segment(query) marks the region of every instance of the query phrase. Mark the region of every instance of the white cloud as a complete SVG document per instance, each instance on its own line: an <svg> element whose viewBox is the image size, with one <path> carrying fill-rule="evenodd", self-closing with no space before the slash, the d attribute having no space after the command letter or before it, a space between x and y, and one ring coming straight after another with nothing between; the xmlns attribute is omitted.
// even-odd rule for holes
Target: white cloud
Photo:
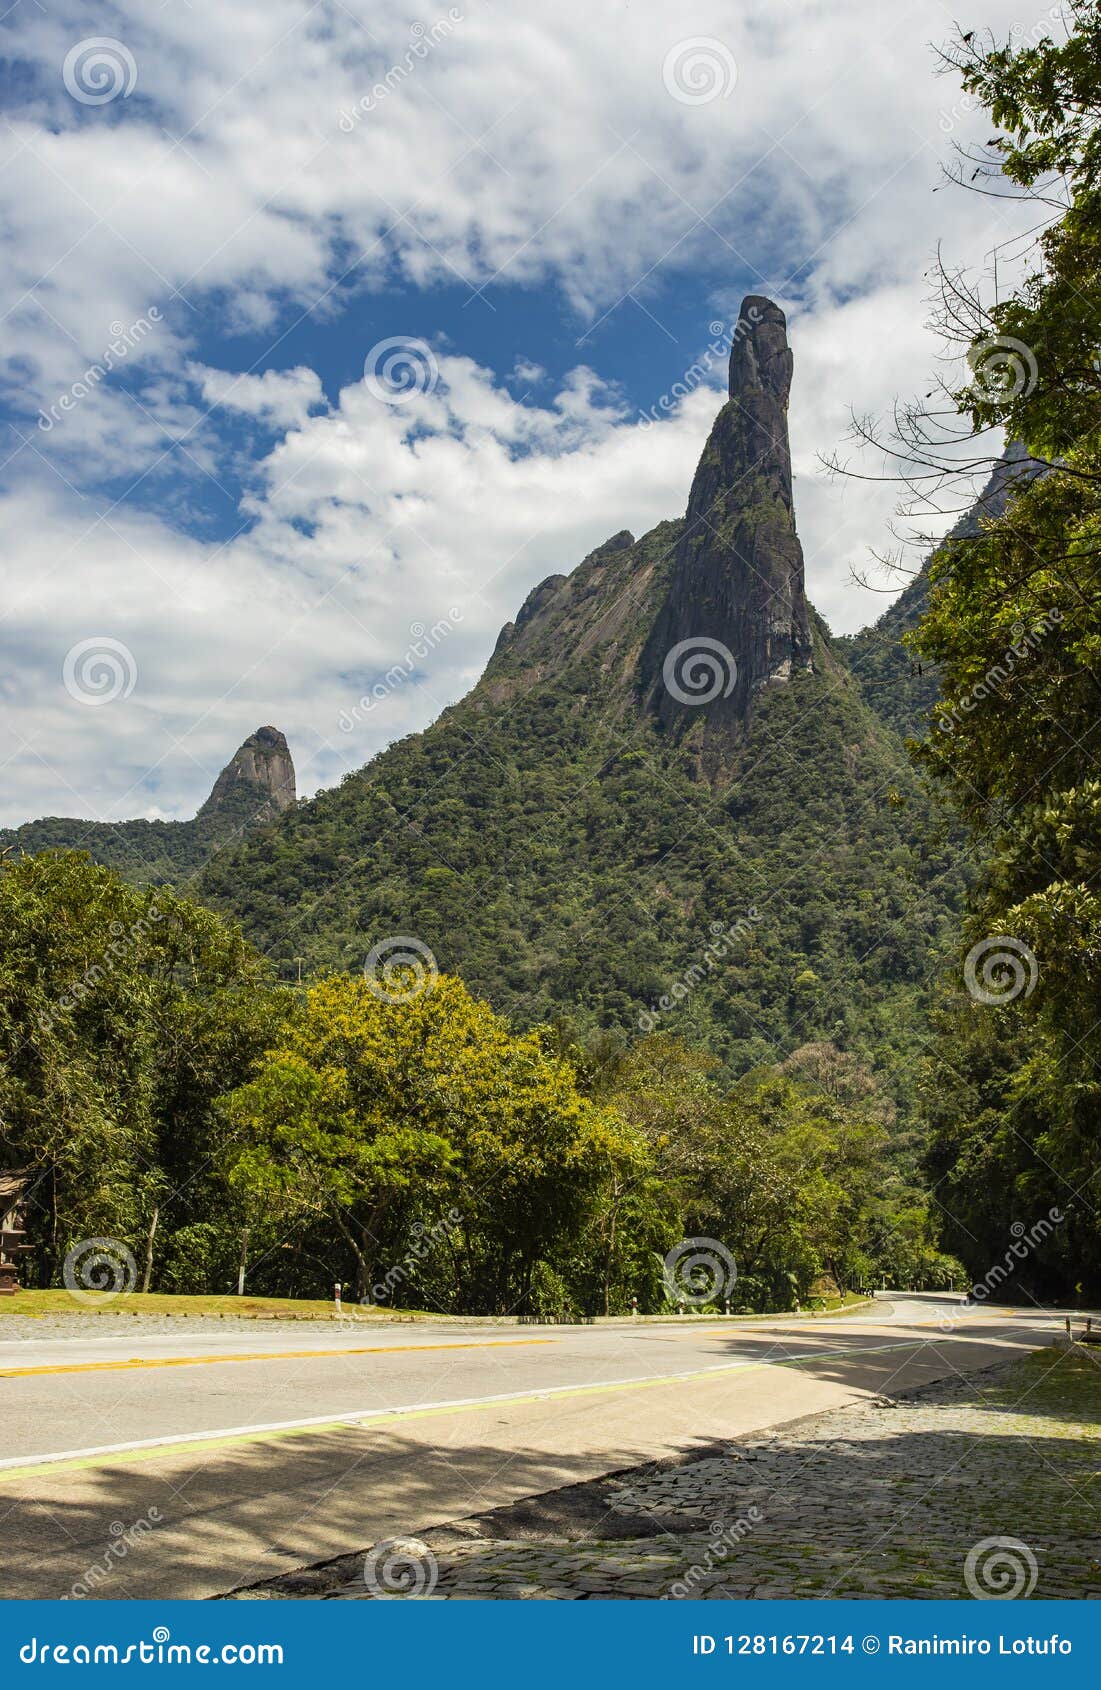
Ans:
<svg viewBox="0 0 1101 1690"><path fill-rule="evenodd" d="M951 84L933 77L927 37L951 30L950 16L923 2L893 9L888 28L877 0L858 0L841 15L807 0L754 0L735 15L723 0L696 0L672 16L662 0L594 10L587 0L522 0L506 8L465 0L462 20L422 58L411 57L418 14L382 0L304 7L295 0L244 0L228 15L212 0L156 10L124 0L113 26L139 65L136 93L90 112L65 92L60 64L82 29L83 9L66 2L25 20L23 50L41 77L38 101L15 129L3 178L15 289L31 288L87 353L112 315L125 317L168 292L181 322L207 289L225 289L243 320L264 326L273 294L310 304L349 265L360 278L394 267L413 279L528 282L556 274L577 304L599 313L626 291L723 253L713 230L729 243L729 265L777 285L799 273L801 290L855 292L911 277L928 261L934 233L973 237L977 211L965 196L929 198L945 148ZM683 36L715 37L738 59L734 93L700 106L679 103L661 78L666 53ZM410 72L347 134L339 116L407 60ZM1007 27L1016 13L1009 0L983 0L981 21ZM984 205L979 239L988 238L1002 212ZM981 132L981 114L961 114L959 132ZM39 326L27 348L33 360L48 353Z"/></svg>
<svg viewBox="0 0 1101 1690"><path fill-rule="evenodd" d="M302 424L311 411L324 403L320 379L315 371L301 366L287 371L267 370L262 376L238 375L196 364L191 371L208 406L239 412L250 416L278 431L286 431Z"/></svg>
<svg viewBox="0 0 1101 1690"><path fill-rule="evenodd" d="M6 768L7 819L45 812L188 814L240 737L268 718L291 734L307 788L334 779L386 739L423 725L479 672L498 628L542 574L569 568L606 534L680 512L716 398L698 391L661 425L641 429L599 377L599 332L585 341L586 366L522 405L459 345L439 357L445 384L412 407L384 407L358 382L329 409L312 368L280 366L280 338L298 314L336 315L343 285L369 289L388 279L559 286L582 331L614 311L663 313L663 287L708 276L715 312L729 316L739 303L723 278L774 293L789 309L797 367L792 418L798 509L812 597L835 626L849 629L882 609L847 580L884 540L891 490L827 480L816 459L842 439L849 409L883 411L894 393L923 386L935 346L922 327L925 271L939 237L958 259L975 263L1014 226L1004 205L934 188L949 139L987 132L948 80L935 80L927 42L951 33L950 13L923 0L885 12L877 0L829 9L812 0L694 0L674 12L661 0L593 8L589 0L461 1L462 18L425 48L424 33L446 16L372 0L240 0L230 14L213 0L159 8L128 0L97 14L95 30L124 42L139 72L132 95L91 109L65 91L61 65L89 25L76 0L24 11L21 52L38 79L3 141L0 211L5 219L9 394L25 421L8 472L7 606L0 657L0 703L26 743ZM229 414L250 415L278 438L247 488L248 532L220 549L192 539L185 497L163 472L219 476ZM68 645L99 632L133 644L141 679L130 698L89 710L58 690ZM410 621L432 621L455 601L464 614L420 679L397 691L351 736L335 728L342 706L407 647ZM154 305L163 319L127 360L125 384L101 384L45 436L33 422L101 353L115 323L131 324ZM714 37L738 63L734 91L702 105L681 102L662 79L669 50L686 37ZM211 319L223 330L265 336L265 374L216 370L202 332ZM111 478L167 490L159 517L102 496ZM1015 0L978 0L967 22L1004 33L1020 14ZM515 382L540 380L534 361L510 357ZM681 352L687 369L708 336L705 325Z"/></svg>
<svg viewBox="0 0 1101 1690"><path fill-rule="evenodd" d="M625 523L640 532L680 506L715 406L714 395L699 392L676 417L648 430L615 409L585 371L544 410L520 404L469 359L441 356L438 390L408 406L387 406L361 380L321 416L303 417L259 465L251 530L221 548L189 539L158 518L118 507L101 520L43 476L3 504L12 597L0 629L0 706L11 740L0 822L51 812L117 819L136 814L192 814L237 743L265 720L289 734L304 792L333 783L387 742L421 726L474 684L503 622L511 618L534 581L569 567ZM95 707L72 696L63 682L66 653L96 638L124 646L136 677L132 692ZM380 699L371 690L416 642L412 629L432 627L450 615L450 631Z"/></svg>

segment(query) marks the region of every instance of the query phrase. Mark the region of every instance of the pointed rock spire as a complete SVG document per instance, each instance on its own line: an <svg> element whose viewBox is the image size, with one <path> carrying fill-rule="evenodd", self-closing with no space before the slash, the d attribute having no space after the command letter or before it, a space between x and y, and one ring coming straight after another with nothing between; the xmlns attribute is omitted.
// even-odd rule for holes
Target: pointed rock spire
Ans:
<svg viewBox="0 0 1101 1690"><path fill-rule="evenodd" d="M255 799L273 815L289 807L296 799L295 772L287 741L283 733L273 726L261 726L245 740L221 772L199 815L209 815L214 812L237 807L242 800L250 803Z"/></svg>
<svg viewBox="0 0 1101 1690"><path fill-rule="evenodd" d="M813 667L813 644L804 588L803 557L794 522L787 408L793 366L783 311L766 297L750 296L743 301L733 337L729 371L729 399L717 418L693 481L684 528L673 563L668 594L648 643L642 669L655 710L668 727L686 730L703 717L709 762L721 761L722 743L736 736L759 689L788 683L794 674Z"/></svg>

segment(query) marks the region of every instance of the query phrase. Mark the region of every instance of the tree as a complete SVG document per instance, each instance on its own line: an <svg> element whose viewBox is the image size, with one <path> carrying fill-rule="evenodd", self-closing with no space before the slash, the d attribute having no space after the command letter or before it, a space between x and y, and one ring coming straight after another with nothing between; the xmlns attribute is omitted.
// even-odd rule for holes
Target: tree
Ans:
<svg viewBox="0 0 1101 1690"><path fill-rule="evenodd" d="M213 1100L246 1072L280 1017L285 999L271 988L265 965L234 927L164 888L138 890L78 852L49 852L3 865L0 883L0 1129L4 1159L32 1170L29 1221L33 1269L42 1284L57 1280L66 1251L79 1239L109 1235L144 1262L157 1214L156 1246L167 1249L175 1227L214 1216L226 1226L221 1194L213 1192Z"/></svg>
<svg viewBox="0 0 1101 1690"><path fill-rule="evenodd" d="M582 1222L588 1193L606 1159L617 1154L613 1123L578 1092L570 1065L548 1054L537 1031L518 1036L456 978L441 975L428 990L386 1002L364 981L334 975L309 991L304 1008L287 1026L281 1045L267 1053L255 1077L224 1100L232 1133L229 1177L234 1187L262 1201L272 1199L337 1228L354 1261L356 1295L396 1292L413 1298L427 1258L433 1254L450 1258L448 1297L457 1308L503 1312L525 1305L537 1263Z"/></svg>
<svg viewBox="0 0 1101 1690"><path fill-rule="evenodd" d="M715 1060L666 1035L651 1035L624 1052L613 1046L595 1084L648 1146L656 1181L641 1166L637 1188L651 1197L645 1223L654 1249L663 1254L682 1237L713 1239L735 1257L739 1278L735 1299L748 1307L790 1307L825 1270L842 1287L863 1282L888 1265L886 1223L903 1206L922 1208L922 1198L900 1183L887 1160L887 1130L895 1110L879 1093L873 1075L850 1055L825 1042L802 1047L781 1065L756 1069L725 1090L719 1083ZM639 1294L659 1297L661 1287L639 1274Z"/></svg>
<svg viewBox="0 0 1101 1690"><path fill-rule="evenodd" d="M920 658L939 667L942 693L932 732L915 753L969 824L985 863L965 936L960 1005L944 1019L939 1079L963 1068L962 1087L1000 1098L951 1122L933 1097L930 1166L951 1188L956 1206L981 1219L992 1183L1009 1207L1058 1194L1068 1220L1059 1250L1068 1278L1101 1272L1101 1236L1094 1205L1101 1150L1096 1124L1101 1092L1101 1045L1096 1016L1101 966L1101 375L1101 8L1093 3L1072 5L1067 41L1003 46L970 42L955 55L967 89L987 107L999 129L979 167L1046 206L1047 221L1024 283L975 320L962 305L956 323L970 331L975 380L955 394L957 408L975 431L1003 425L1049 472L1019 487L1005 514L971 540L948 542L933 563L926 614L911 643ZM992 348L1003 378L982 380L979 371ZM968 1264L981 1273L983 1249L972 1233ZM994 1049L1011 1065L998 1079L987 1068ZM982 1016L997 1018L996 1029L974 1026Z"/></svg>

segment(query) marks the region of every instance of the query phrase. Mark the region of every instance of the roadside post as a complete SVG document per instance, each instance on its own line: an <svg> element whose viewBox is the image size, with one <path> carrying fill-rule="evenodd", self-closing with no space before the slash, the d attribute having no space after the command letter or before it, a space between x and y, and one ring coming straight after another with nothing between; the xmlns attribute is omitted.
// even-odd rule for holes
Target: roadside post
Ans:
<svg viewBox="0 0 1101 1690"><path fill-rule="evenodd" d="M0 1170L0 1296L16 1295L20 1288L18 1273L18 1257L32 1248L26 1241L24 1196L29 1180L27 1169Z"/></svg>

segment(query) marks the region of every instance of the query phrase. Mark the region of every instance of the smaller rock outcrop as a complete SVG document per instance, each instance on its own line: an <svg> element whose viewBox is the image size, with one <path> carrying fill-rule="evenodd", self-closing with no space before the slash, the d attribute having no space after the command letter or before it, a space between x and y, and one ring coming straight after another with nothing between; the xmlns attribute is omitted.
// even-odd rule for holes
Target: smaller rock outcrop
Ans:
<svg viewBox="0 0 1101 1690"><path fill-rule="evenodd" d="M133 884L175 884L189 878L227 842L239 839L255 826L265 827L296 802L295 772L285 736L273 726L263 726L250 735L221 772L207 800L194 818L177 821L138 819L107 823L78 818L48 817L12 830L0 830L0 852L17 848L27 855L48 849L86 850L96 862L114 869Z"/></svg>
<svg viewBox="0 0 1101 1690"><path fill-rule="evenodd" d="M199 812L200 817L238 806L243 798L252 803L259 794L271 815L276 815L296 801L296 783L294 767L286 738L281 731L269 725L259 728L245 740L219 775L209 796Z"/></svg>

